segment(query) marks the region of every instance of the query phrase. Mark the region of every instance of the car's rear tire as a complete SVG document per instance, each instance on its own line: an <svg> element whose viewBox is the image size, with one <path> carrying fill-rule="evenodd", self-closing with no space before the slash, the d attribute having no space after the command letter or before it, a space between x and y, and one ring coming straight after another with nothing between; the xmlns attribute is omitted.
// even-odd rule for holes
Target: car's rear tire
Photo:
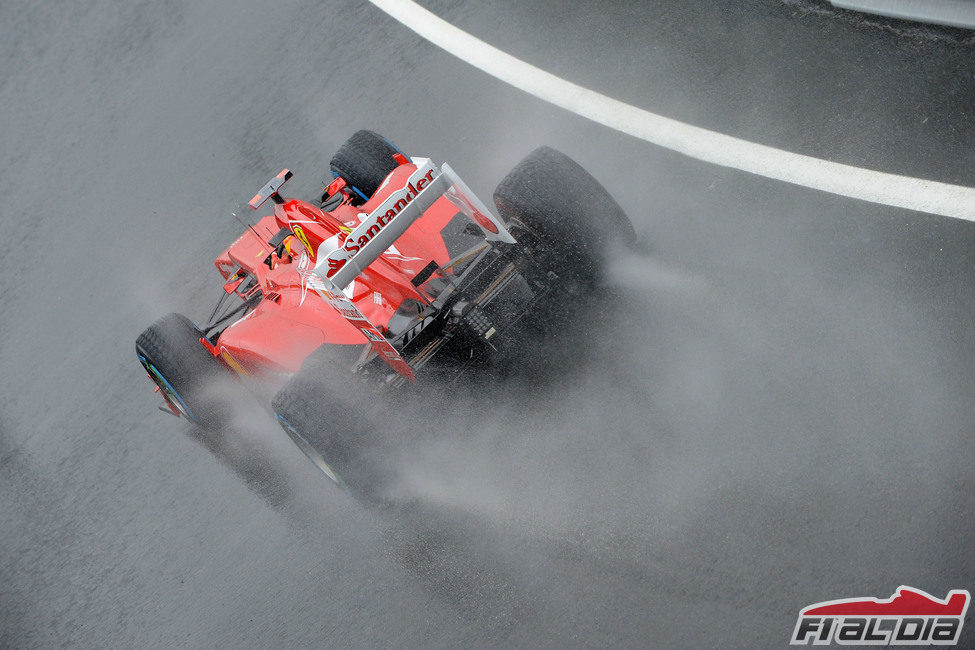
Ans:
<svg viewBox="0 0 975 650"><path fill-rule="evenodd" d="M375 192L384 180L399 164L392 158L394 154L402 152L379 134L368 130L358 130L339 149L330 161L330 168L334 176L339 176L345 179L353 192L353 204L358 205L368 200Z"/></svg>
<svg viewBox="0 0 975 650"><path fill-rule="evenodd" d="M272 408L279 423L305 455L336 484L347 489L356 497L375 500L381 492L382 482L380 436L368 424L369 418L365 401L361 399L361 388L352 383L352 374L333 346L324 345L308 357L297 374L277 393L272 402Z"/></svg>
<svg viewBox="0 0 975 650"><path fill-rule="evenodd" d="M500 182L494 193L494 201L502 217L516 229L524 229L536 237L552 254L548 261L556 263L562 271L585 283L594 283L602 277L607 254L613 244L632 245L637 237L626 214L605 188L575 161L557 150L544 146L530 153Z"/></svg>
<svg viewBox="0 0 975 650"><path fill-rule="evenodd" d="M201 344L200 339L203 335L187 317L177 313L171 313L162 317L140 334L136 342L137 356L151 378L160 388L166 398L182 415L195 424L208 429L218 429L229 420L231 407L228 399L221 395L219 384L229 378L228 372Z"/></svg>

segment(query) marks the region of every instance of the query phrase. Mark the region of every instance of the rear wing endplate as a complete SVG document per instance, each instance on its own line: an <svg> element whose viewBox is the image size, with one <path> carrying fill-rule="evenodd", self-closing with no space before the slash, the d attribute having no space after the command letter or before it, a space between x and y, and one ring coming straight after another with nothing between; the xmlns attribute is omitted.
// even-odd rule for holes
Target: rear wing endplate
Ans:
<svg viewBox="0 0 975 650"><path fill-rule="evenodd" d="M442 173L449 178L451 184L446 191L447 198L463 213L471 219L482 231L487 241L500 241L513 244L517 242L507 229L505 225L469 188L446 162L442 166Z"/></svg>

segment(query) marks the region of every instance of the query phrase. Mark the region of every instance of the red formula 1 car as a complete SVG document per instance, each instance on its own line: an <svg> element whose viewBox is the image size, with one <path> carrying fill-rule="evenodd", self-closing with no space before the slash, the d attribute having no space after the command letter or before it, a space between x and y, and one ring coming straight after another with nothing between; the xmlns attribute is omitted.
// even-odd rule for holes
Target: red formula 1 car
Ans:
<svg viewBox="0 0 975 650"><path fill-rule="evenodd" d="M266 402L271 399L277 419L300 447L335 481L350 474L350 430L328 431L324 413L336 421L327 389L311 379L324 368L342 370L345 386L357 379L381 387L406 386L429 379L455 378L518 341L542 332L549 315L598 283L605 256L612 242L632 242L634 231L622 209L596 180L565 155L544 146L529 155L499 184L493 196L500 218L475 196L450 166L408 156L372 131L358 131L339 150L329 163L334 177L317 204L279 196L292 172L282 170L249 203L256 210L270 199L274 213L260 219L214 260L224 281L223 294L206 324L198 327L179 313L165 316L141 333L136 342L137 356L166 402L164 408L208 429L224 426L231 414L226 392L212 387L230 375Z"/></svg>

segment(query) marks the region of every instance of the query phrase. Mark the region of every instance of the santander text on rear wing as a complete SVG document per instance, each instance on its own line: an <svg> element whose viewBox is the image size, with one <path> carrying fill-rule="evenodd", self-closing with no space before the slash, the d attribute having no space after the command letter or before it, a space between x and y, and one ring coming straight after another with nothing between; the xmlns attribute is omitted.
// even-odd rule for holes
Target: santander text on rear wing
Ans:
<svg viewBox="0 0 975 650"><path fill-rule="evenodd" d="M418 158L413 161L418 168L409 178L405 187L393 193L364 219L348 236L342 246L319 258L315 272L342 290L396 241L436 200L445 195L459 210L473 220L481 228L487 240L504 241L511 243L515 241L503 224L469 189L446 163L439 169L428 159Z"/></svg>
<svg viewBox="0 0 975 650"><path fill-rule="evenodd" d="M387 362L396 372L414 382L413 371L392 344L362 313L343 292L348 285L398 239L435 201L444 196L479 227L488 241L516 242L507 228L470 190L460 177L445 163L438 169L429 158L414 158L412 162L417 168L410 176L405 186L394 192L354 228L339 247L325 255L320 250L313 278L308 285L364 334L375 352Z"/></svg>

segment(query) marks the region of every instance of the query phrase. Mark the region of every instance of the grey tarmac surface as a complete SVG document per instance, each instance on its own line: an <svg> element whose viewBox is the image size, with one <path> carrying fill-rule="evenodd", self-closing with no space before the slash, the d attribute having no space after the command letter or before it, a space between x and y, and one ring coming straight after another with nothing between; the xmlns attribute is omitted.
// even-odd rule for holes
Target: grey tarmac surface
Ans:
<svg viewBox="0 0 975 650"><path fill-rule="evenodd" d="M786 645L800 607L830 598L888 595L903 583L938 594L975 585L975 441L975 296L975 225L830 196L685 159L548 106L470 68L413 35L365 2L0 3L0 242L0 395L0 647L202 646L407 647L516 646L778 647ZM284 165L296 171L291 190L311 197L332 153L353 130L377 129L411 152L449 161L484 198L522 155L543 142L566 151L602 180L630 215L652 254L620 259L611 301L567 351L579 358L556 379L431 400L444 413L424 418L408 409L389 435L415 436L398 457L400 494L418 505L385 511L365 508L328 484L261 412L246 413L234 434L210 440L160 413L132 350L135 336L156 317L174 309L201 320L219 289L212 260L240 231L230 212ZM563 77L661 114L801 153L969 186L975 184L975 47L957 32L891 29L770 0L670 2L652 3L430 3L432 10L483 39Z"/></svg>

